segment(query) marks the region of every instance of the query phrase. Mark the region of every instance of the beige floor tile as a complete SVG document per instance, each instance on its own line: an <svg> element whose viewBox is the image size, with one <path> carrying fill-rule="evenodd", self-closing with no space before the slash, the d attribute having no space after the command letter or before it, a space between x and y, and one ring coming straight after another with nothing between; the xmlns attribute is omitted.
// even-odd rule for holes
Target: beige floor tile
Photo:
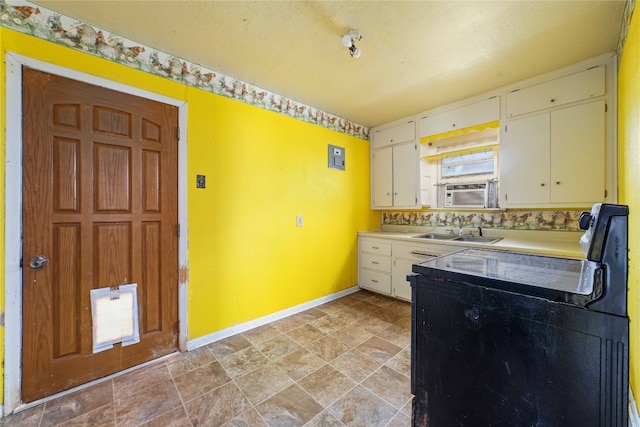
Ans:
<svg viewBox="0 0 640 427"><path fill-rule="evenodd" d="M200 427L215 427L220 426L252 408L251 404L238 387L232 382L230 382L198 398L186 403L184 405L193 425Z"/></svg>
<svg viewBox="0 0 640 427"><path fill-rule="evenodd" d="M297 317L306 322L311 322L315 320L317 320L323 317L327 316L327 313L318 308L312 308L297 314L296 317Z"/></svg>
<svg viewBox="0 0 640 427"><path fill-rule="evenodd" d="M306 349L302 348L276 361L275 364L286 373L291 378L296 381L313 372L327 363L323 359Z"/></svg>
<svg viewBox="0 0 640 427"><path fill-rule="evenodd" d="M346 320L330 315L328 315L313 321L310 324L324 333L329 334L339 329L343 328L349 324Z"/></svg>
<svg viewBox="0 0 640 427"><path fill-rule="evenodd" d="M346 344L330 336L325 336L307 345L306 349L308 349L326 361L329 362L347 351L350 347Z"/></svg>
<svg viewBox="0 0 640 427"><path fill-rule="evenodd" d="M90 426L93 427L116 427L116 420L114 406L112 402L107 405L100 407L80 416L58 425L60 427Z"/></svg>
<svg viewBox="0 0 640 427"><path fill-rule="evenodd" d="M292 384L293 380L285 373L273 364L270 363L254 371L235 380L236 384L250 401L255 405L276 394Z"/></svg>
<svg viewBox="0 0 640 427"><path fill-rule="evenodd" d="M222 425L224 427L268 427L268 425L254 408L253 408L235 417L228 422Z"/></svg>
<svg viewBox="0 0 640 427"><path fill-rule="evenodd" d="M130 396L139 394L141 390L155 384L173 379L165 362L160 362L134 371L118 377L114 378L113 383L113 390L114 396L118 399L124 399Z"/></svg>
<svg viewBox="0 0 640 427"><path fill-rule="evenodd" d="M337 419L332 414L325 410L312 419L310 422L305 425L305 427L344 427L344 424Z"/></svg>
<svg viewBox="0 0 640 427"><path fill-rule="evenodd" d="M207 347L202 347L195 350L179 354L172 357L165 362L173 378L175 378L188 372L213 362L217 359L215 357Z"/></svg>
<svg viewBox="0 0 640 427"><path fill-rule="evenodd" d="M242 334L246 339L254 345L272 338L282 333L276 328L270 324L268 324L250 330L243 333Z"/></svg>
<svg viewBox="0 0 640 427"><path fill-rule="evenodd" d="M9 415L6 417L0 420L0 426L7 427L21 426L24 427L38 427L41 421L43 413L44 405L40 405L33 408L28 409L24 411Z"/></svg>
<svg viewBox="0 0 640 427"><path fill-rule="evenodd" d="M354 349L339 356L329 364L335 368L357 382L361 382L382 365L382 363L369 357L360 351Z"/></svg>
<svg viewBox="0 0 640 427"><path fill-rule="evenodd" d="M178 407L165 413L142 425L144 427L192 427L192 424L183 406Z"/></svg>
<svg viewBox="0 0 640 427"><path fill-rule="evenodd" d="M402 350L401 348L383 339L382 339L375 336L356 347L356 349L367 355L369 357L382 363L386 362Z"/></svg>
<svg viewBox="0 0 640 427"><path fill-rule="evenodd" d="M288 427L302 426L313 418L324 409L302 389L298 385L294 384L279 393L256 406L256 409L270 426L290 426Z"/></svg>
<svg viewBox="0 0 640 427"><path fill-rule="evenodd" d="M303 346L305 346L318 339L326 335L325 333L316 328L309 324L306 324L302 326L291 331L287 332L287 335L293 339L298 343Z"/></svg>
<svg viewBox="0 0 640 427"><path fill-rule="evenodd" d="M411 364L411 349L409 345L389 360L385 365L406 376L410 378Z"/></svg>
<svg viewBox="0 0 640 427"><path fill-rule="evenodd" d="M364 342L373 336L373 334L365 330L352 325L346 327L329 334L333 337L339 340L352 347L354 347Z"/></svg>
<svg viewBox="0 0 640 427"><path fill-rule="evenodd" d="M87 413L96 409L112 403L114 398L113 385L112 381L105 381L92 386L62 397L53 400L45 404L42 420L40 426L45 427L57 425Z"/></svg>
<svg viewBox="0 0 640 427"><path fill-rule="evenodd" d="M357 383L331 366L326 365L300 380L298 384L305 390L319 403L323 406L327 407L354 387Z"/></svg>
<svg viewBox="0 0 640 427"><path fill-rule="evenodd" d="M232 378L237 378L246 374L267 364L269 359L264 354L254 347L251 346L230 355L220 360L221 364Z"/></svg>
<svg viewBox="0 0 640 427"><path fill-rule="evenodd" d="M172 379L163 382L151 385L144 389L140 389L138 393L121 398L117 394L115 399L116 419L118 427L129 427L136 426L149 421L183 404L182 403Z"/></svg>
<svg viewBox="0 0 640 427"><path fill-rule="evenodd" d="M306 324L307 322L300 318L295 316L289 316L279 320L270 324L275 327L279 330L284 333L300 327Z"/></svg>
<svg viewBox="0 0 640 427"><path fill-rule="evenodd" d="M286 335L281 334L263 342L256 344L255 347L268 357L271 360L276 360L300 348L299 344Z"/></svg>
<svg viewBox="0 0 640 427"><path fill-rule="evenodd" d="M379 427L385 426L396 415L397 411L391 405L361 386L357 386L329 407L327 410L346 426L356 426Z"/></svg>
<svg viewBox="0 0 640 427"><path fill-rule="evenodd" d="M370 375L367 379L362 382L362 385L375 394L391 404L397 409L401 409L412 397L410 387L410 378L405 376L386 366L382 366L381 368Z"/></svg>
<svg viewBox="0 0 640 427"><path fill-rule="evenodd" d="M242 334L238 334L213 343L207 346L212 353L217 357L215 358L221 359L251 346L251 344Z"/></svg>
<svg viewBox="0 0 640 427"><path fill-rule="evenodd" d="M190 401L223 385L232 380L218 361L214 362L191 371L175 378L174 382L183 402Z"/></svg>

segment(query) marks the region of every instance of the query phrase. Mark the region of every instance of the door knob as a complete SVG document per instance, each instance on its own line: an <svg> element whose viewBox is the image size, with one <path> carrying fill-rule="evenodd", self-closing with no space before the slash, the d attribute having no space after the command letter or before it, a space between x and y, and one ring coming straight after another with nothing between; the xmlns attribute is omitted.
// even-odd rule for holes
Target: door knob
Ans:
<svg viewBox="0 0 640 427"><path fill-rule="evenodd" d="M42 255L38 255L30 259L29 266L34 269L40 269L44 268L47 264L48 263L48 259L46 257Z"/></svg>

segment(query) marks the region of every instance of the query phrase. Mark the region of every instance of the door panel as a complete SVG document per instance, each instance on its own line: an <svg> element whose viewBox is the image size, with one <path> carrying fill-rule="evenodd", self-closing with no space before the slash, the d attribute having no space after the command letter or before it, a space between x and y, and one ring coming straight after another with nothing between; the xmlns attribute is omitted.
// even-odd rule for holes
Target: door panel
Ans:
<svg viewBox="0 0 640 427"><path fill-rule="evenodd" d="M22 400L29 402L177 351L178 338L177 275L177 108L148 100L29 69L23 68L23 302ZM138 283L140 343L93 353L90 289L116 286L127 283ZM44 255L49 262L42 268L36 269L29 266L31 257Z"/></svg>

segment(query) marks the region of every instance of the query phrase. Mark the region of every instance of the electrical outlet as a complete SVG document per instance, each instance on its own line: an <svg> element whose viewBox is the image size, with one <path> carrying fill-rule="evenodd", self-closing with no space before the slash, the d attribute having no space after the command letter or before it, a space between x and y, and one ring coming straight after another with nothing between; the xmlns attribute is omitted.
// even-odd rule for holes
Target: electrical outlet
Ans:
<svg viewBox="0 0 640 427"><path fill-rule="evenodd" d="M303 216L301 215L297 215L296 218L296 226L298 227L302 227L303 225Z"/></svg>

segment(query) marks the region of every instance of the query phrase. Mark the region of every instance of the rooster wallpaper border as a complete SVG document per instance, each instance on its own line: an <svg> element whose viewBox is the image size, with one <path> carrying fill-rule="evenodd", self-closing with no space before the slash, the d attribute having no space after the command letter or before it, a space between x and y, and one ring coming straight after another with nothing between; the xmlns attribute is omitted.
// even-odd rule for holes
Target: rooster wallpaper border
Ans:
<svg viewBox="0 0 640 427"><path fill-rule="evenodd" d="M366 140L369 140L369 129L348 120L301 103L288 98L215 71L108 32L101 29L28 2L21 1L10 4L4 0L0 0L0 26L5 27L137 69L187 85L313 124Z"/></svg>

